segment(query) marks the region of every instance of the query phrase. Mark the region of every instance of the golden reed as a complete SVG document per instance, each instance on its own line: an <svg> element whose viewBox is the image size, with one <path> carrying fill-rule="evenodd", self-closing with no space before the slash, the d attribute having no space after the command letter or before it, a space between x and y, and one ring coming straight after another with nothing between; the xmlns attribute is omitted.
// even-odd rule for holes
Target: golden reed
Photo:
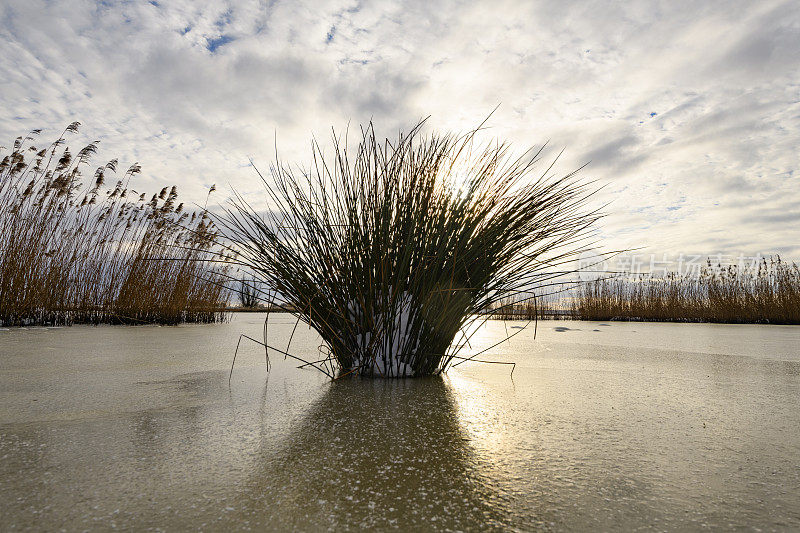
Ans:
<svg viewBox="0 0 800 533"><path fill-rule="evenodd" d="M585 284L580 287L573 302L573 314L577 319L596 320L695 321L699 322L744 323L800 324L800 269L797 264L784 262L779 256L768 260L764 258L756 269L740 269L734 266L714 266L709 262L697 276L681 276L674 273L662 278L650 277L602 279Z"/></svg>
<svg viewBox="0 0 800 533"><path fill-rule="evenodd" d="M0 325L11 325L93 323L149 323L212 322L224 319L223 310L227 303L227 269L216 261L216 229L205 213L188 213L177 201L177 188L165 188L150 198L129 188L131 181L141 170L135 163L110 187L105 186L106 179L117 171L117 159L97 168L89 180L82 175L97 149L97 142L91 143L73 155L65 145L64 135L77 132L80 123L75 122L66 128L60 138L47 148L40 150L30 144L40 130L16 139L11 150L0 161Z"/></svg>

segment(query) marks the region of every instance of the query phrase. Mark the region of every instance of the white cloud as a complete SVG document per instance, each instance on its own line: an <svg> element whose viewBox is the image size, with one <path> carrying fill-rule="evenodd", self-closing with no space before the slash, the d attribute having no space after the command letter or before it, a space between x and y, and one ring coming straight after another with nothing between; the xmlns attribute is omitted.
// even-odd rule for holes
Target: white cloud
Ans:
<svg viewBox="0 0 800 533"><path fill-rule="evenodd" d="M275 134L283 158L306 163L311 133L324 140L332 126L342 129L373 118L385 135L430 114L430 127L464 130L478 123L498 104L490 133L524 146L549 141L553 151L567 149L558 167L563 173L592 159L584 174L608 184L597 201L612 201L603 231L607 247L641 247L660 253L781 252L800 260L800 203L797 148L800 144L800 6L794 1L760 2L378 2L366 4L354 1L305 2L48 2L9 0L0 9L0 133L3 145L32 128L45 128L44 140L74 119L84 123L81 140L101 139L103 157L143 164L140 187L153 190L176 182L187 200L203 201L203 186L230 184L249 194L259 189L247 157L266 167L272 159Z"/></svg>

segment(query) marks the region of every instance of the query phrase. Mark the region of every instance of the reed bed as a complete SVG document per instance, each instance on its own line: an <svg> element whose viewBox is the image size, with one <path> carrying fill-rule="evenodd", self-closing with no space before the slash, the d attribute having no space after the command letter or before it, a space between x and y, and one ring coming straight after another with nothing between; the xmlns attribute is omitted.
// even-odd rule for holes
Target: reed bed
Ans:
<svg viewBox="0 0 800 533"><path fill-rule="evenodd" d="M334 135L332 157L326 157L315 142L311 168L304 172L276 161L268 176L260 175L271 210L259 212L238 195L217 222L236 257L233 263L252 272L258 285L269 287L268 303L287 309L319 333L324 341L323 358L309 363L332 377L350 375L396 377L433 375L474 356L460 356L477 322L487 319L485 311L507 298L529 299L549 284L584 246L588 232L600 215L584 207L592 188L572 175L552 177L551 166L534 175L542 151L529 151L520 157L512 157L507 144L479 145L474 132L461 136L420 133L422 123L393 141L377 139L372 125L361 128L361 140L354 151ZM289 353L267 345L267 352Z"/></svg>
<svg viewBox="0 0 800 533"><path fill-rule="evenodd" d="M0 160L0 323L4 325L99 323L136 324L144 323L215 322L224 318L223 310L227 302L227 266L217 263L216 228L205 213L186 212L175 187L164 189L150 197L131 188L130 183L141 170L135 164L108 188L104 183L117 171L117 159L97 168L88 180L83 175L97 149L96 141L73 154L66 145L65 136L78 131L79 123L75 122L66 128L58 140L41 150L30 144L40 131L16 139L11 150Z"/></svg>
<svg viewBox="0 0 800 533"><path fill-rule="evenodd" d="M800 270L796 263L787 263L779 257L762 260L756 269L741 269L735 266L714 266L709 262L701 271L699 276L681 276L673 273L663 277L642 276L632 279L603 279L586 283L578 291L572 308L575 318L591 320L697 321L702 322L737 323L800 324Z"/></svg>

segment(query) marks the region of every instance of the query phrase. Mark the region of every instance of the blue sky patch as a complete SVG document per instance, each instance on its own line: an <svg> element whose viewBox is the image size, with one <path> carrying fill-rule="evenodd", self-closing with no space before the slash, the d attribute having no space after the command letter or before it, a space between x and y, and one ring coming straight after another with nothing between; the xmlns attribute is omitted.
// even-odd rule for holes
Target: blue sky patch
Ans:
<svg viewBox="0 0 800 533"><path fill-rule="evenodd" d="M234 38L228 35L223 35L212 39L208 39L206 47L210 52L215 53L218 48L235 40Z"/></svg>

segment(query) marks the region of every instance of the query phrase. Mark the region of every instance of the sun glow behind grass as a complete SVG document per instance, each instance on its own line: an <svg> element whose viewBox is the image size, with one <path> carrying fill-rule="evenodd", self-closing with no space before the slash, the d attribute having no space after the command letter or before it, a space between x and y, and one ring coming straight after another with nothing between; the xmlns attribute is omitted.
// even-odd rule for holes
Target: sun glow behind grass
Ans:
<svg viewBox="0 0 800 533"><path fill-rule="evenodd" d="M352 151L335 136L333 155L327 158L315 142L313 166L304 173L277 163L261 181L273 209L265 213L256 211L240 194L217 220L236 257L232 263L250 270L258 284L269 288L268 303L282 306L320 333L331 355L316 365L328 374L398 377L438 374L463 360L459 353L470 341L457 333L482 317L486 310L504 298L548 287L554 271L584 251L587 235L600 215L584 207L593 190L572 173L562 177L552 176L552 164L540 171L541 151L531 150L519 157L511 156L509 144L479 144L473 131L465 135L420 134L421 124L394 140L379 141L371 124L363 128L360 144Z"/></svg>

